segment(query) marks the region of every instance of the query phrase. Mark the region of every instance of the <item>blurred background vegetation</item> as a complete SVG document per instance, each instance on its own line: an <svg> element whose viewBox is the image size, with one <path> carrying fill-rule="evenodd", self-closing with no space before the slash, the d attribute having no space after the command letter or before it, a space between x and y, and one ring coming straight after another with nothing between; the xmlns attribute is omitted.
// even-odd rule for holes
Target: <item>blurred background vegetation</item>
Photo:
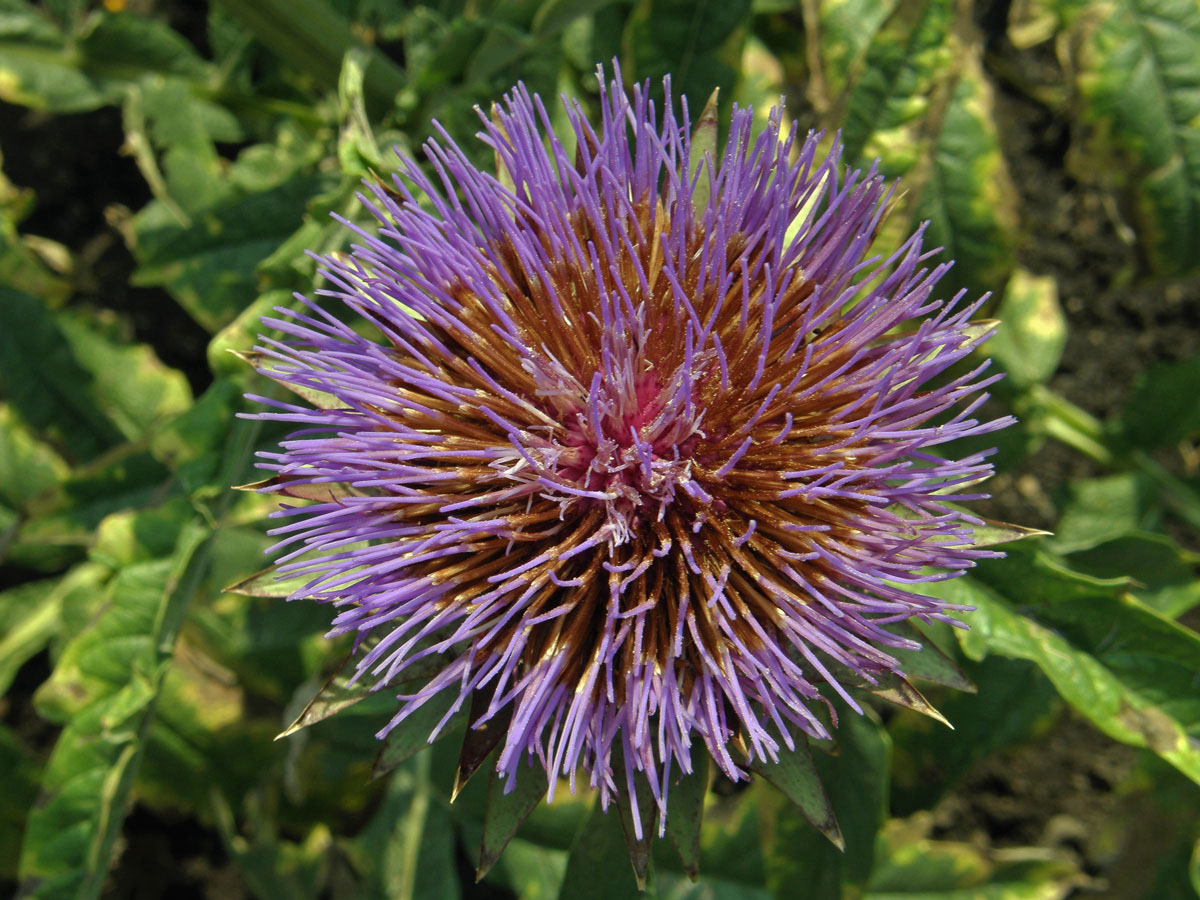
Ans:
<svg viewBox="0 0 1200 900"><path fill-rule="evenodd" d="M322 639L327 611L283 602L259 581L245 595L224 590L264 566L266 500L228 488L254 479L253 454L285 433L271 424L236 419L244 394L270 388L230 352L252 347L262 313L314 288L315 265L303 252L340 250L349 235L329 214L364 220L354 196L363 178L395 170L392 147L414 154L437 122L468 148L478 114L519 79L541 94L595 99L595 64L619 58L626 79L672 77L695 111L718 85L723 106L752 104L763 116L781 95L800 127L841 131L847 162L903 177L905 191L880 243L884 252L920 222L956 262L945 291L994 292L987 311L1003 321L987 350L1008 373L991 403L1022 421L1002 435L988 516L1052 531L945 589L980 608L967 635L929 635L979 689L973 696L932 685L926 693L958 730L888 704L842 725L838 756L816 755L848 847L840 854L769 784L712 784L698 848L656 839L649 897L736 900L811 898L1050 900L1068 897L1184 899L1200 892L1200 553L1200 5L1194 0L220 0L0 1L0 807L0 893L42 898L623 898L635 892L616 815L596 816L585 793L536 810L482 883L474 883L490 787L484 774L448 803L461 731L425 753L409 733L381 750L373 737L393 700L342 696L326 690L302 731L273 742L335 672L348 647Z"/></svg>

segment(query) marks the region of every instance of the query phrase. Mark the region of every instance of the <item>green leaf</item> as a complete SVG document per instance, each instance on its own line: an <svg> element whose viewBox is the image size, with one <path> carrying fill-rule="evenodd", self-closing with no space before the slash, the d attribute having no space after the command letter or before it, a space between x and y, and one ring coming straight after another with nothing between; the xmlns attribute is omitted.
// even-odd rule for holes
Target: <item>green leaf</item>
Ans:
<svg viewBox="0 0 1200 900"><path fill-rule="evenodd" d="M1017 226L1016 196L1001 149L993 116L991 88L974 53L967 53L964 69L951 95L927 161L921 161L901 186L911 192L913 221L929 220L926 245L942 247L946 258L953 259L956 265L939 285L939 290L948 294L961 287L974 297L1001 284L1013 266ZM884 160L885 167L892 172L888 159Z"/></svg>
<svg viewBox="0 0 1200 900"><path fill-rule="evenodd" d="M1196 893L1200 896L1200 839L1198 839L1195 844L1191 857L1189 868L1189 873L1191 884Z"/></svg>
<svg viewBox="0 0 1200 900"><path fill-rule="evenodd" d="M1136 530L1145 524L1146 509L1153 495L1149 485L1136 473L1128 472L1092 479L1077 479L1068 484L1060 518L1055 527L1055 534L1050 543L1057 551L1066 553L1088 549Z"/></svg>
<svg viewBox="0 0 1200 900"><path fill-rule="evenodd" d="M1196 660L1200 658L1200 637L1105 584L1065 570L1048 560L1014 555L1003 561L989 561L976 569L979 574L931 587L939 596L979 607L969 618L971 631L958 636L969 657L979 660L992 653L1030 661L1039 666L1065 700L1111 738L1155 752L1193 780L1200 783L1200 743L1193 735L1200 731L1200 700L1195 691Z"/></svg>
<svg viewBox="0 0 1200 900"><path fill-rule="evenodd" d="M81 69L83 59L59 28L33 5L22 0L0 0L0 100L48 111L65 113L87 111L113 101L119 94L114 85L98 83Z"/></svg>
<svg viewBox="0 0 1200 900"><path fill-rule="evenodd" d="M633 868L636 883L640 891L645 892L650 871L651 849L655 834L655 822L657 810L648 781L637 774L635 769L633 792L618 790L612 799L620 822L629 861ZM623 749L619 744L613 754L612 763L615 778L621 783L625 776L625 758Z"/></svg>
<svg viewBox="0 0 1200 900"><path fill-rule="evenodd" d="M715 89L720 89L726 98L731 98L737 77L743 43L751 12L751 0L698 0L639 0L627 19L625 36L628 58L622 58L623 65L638 78L649 78L655 88L663 75L671 74L674 97L686 96L693 117L703 110L705 101Z"/></svg>
<svg viewBox="0 0 1200 900"><path fill-rule="evenodd" d="M508 886L516 896L524 900L554 900L559 896L561 884L565 873L568 855L566 851L552 849L517 837L508 844L498 864L487 879L489 883L499 882Z"/></svg>
<svg viewBox="0 0 1200 900"><path fill-rule="evenodd" d="M421 900L434 897L455 900L461 895L455 860L455 841L448 807L442 791L434 787L430 777L431 754L424 752L391 774L383 802L367 827L345 846L351 861L361 878L358 896L368 900Z"/></svg>
<svg viewBox="0 0 1200 900"><path fill-rule="evenodd" d="M32 434L8 404L0 403L0 500L15 509L24 510L39 497L53 490L68 476L69 468L60 455Z"/></svg>
<svg viewBox="0 0 1200 900"><path fill-rule="evenodd" d="M239 123L226 109L199 96L194 86L178 77L148 79L128 91L123 111L126 139L149 185L160 202L167 205L175 219L185 225L191 224L195 215L224 201L233 194L233 184L225 178L226 165L217 152L215 141L238 142L243 136Z"/></svg>
<svg viewBox="0 0 1200 900"><path fill-rule="evenodd" d="M592 15L615 1L613 0L546 0L539 8L532 21L531 28L537 38L545 40L559 34L572 23L581 18Z"/></svg>
<svg viewBox="0 0 1200 900"><path fill-rule="evenodd" d="M700 871L701 846L701 834L705 799L709 780L709 759L707 754L696 753L693 757L693 773L681 774L676 784L670 787L668 795L668 813L666 823L666 835L677 851L685 873L694 880Z"/></svg>
<svg viewBox="0 0 1200 900"><path fill-rule="evenodd" d="M876 834L884 820L887 806L887 777L890 755L890 741L885 731L874 721L839 705L838 756L816 756L817 771L837 817L846 846L844 853L834 846L786 799L762 790L757 796L764 823L764 847L767 887L778 900L795 897L796 885L805 885L805 900L840 900L844 891L864 885L873 865Z"/></svg>
<svg viewBox="0 0 1200 900"><path fill-rule="evenodd" d="M16 225L33 210L35 199L33 189L15 187L0 170L0 283L41 298L51 305L59 305L73 292L73 285L61 274L73 265L69 250L61 245L46 239L20 233ZM0 147L0 167L3 163L3 153Z"/></svg>
<svg viewBox="0 0 1200 900"><path fill-rule="evenodd" d="M326 888L334 847L329 827L323 824L313 825L302 844L266 834L257 834L250 840L237 833L233 814L223 797L217 794L213 804L216 811L216 823L229 856L236 864L240 874L257 899L264 900L317 900Z"/></svg>
<svg viewBox="0 0 1200 900"><path fill-rule="evenodd" d="M480 854L477 870L477 880L481 879L499 858L524 821L544 798L547 792L547 784L543 771L531 767L531 771L520 772L514 785L502 779L495 769L490 772L487 803Z"/></svg>
<svg viewBox="0 0 1200 900"><path fill-rule="evenodd" d="M881 856L873 873L866 896L867 900L1058 900L1087 880L1067 856L1032 848L1023 854L987 853L970 844L929 840L924 833L932 823L927 814L906 822L894 820L882 832L880 844Z"/></svg>
<svg viewBox="0 0 1200 900"><path fill-rule="evenodd" d="M90 322L69 313L53 313L32 297L0 287L0 368L11 374L0 382L12 406L31 427L45 432L50 439L75 459L87 459L124 439L140 438L156 425L187 408L192 398L183 374L164 366L147 346L122 344L102 334L104 322Z"/></svg>
<svg viewBox="0 0 1200 900"><path fill-rule="evenodd" d="M1120 432L1125 442L1131 447L1150 448L1167 447L1200 435L1200 391L1195 390L1200 381L1200 354L1180 362L1151 364L1138 378L1129 401L1119 420Z"/></svg>
<svg viewBox="0 0 1200 900"><path fill-rule="evenodd" d="M60 113L83 112L118 101L124 91L150 74L171 74L202 81L209 76L210 67L181 36L163 22L145 14L96 12L80 18L73 33L67 34L44 13L23 0L0 0L0 95L0 99L46 111Z"/></svg>
<svg viewBox="0 0 1200 900"><path fill-rule="evenodd" d="M315 576L311 575L289 576L279 576L276 566L271 565L248 577L238 581L226 587L226 591L244 596L277 599L285 599L311 582Z"/></svg>
<svg viewBox="0 0 1200 900"><path fill-rule="evenodd" d="M1200 242L1200 133L1195 126L1200 113L1200 9L1193 0L1097 0L1079 17L1071 42L1078 47L1077 80L1085 120L1097 133L1095 167L1130 190L1136 203L1138 235L1154 267L1168 273L1194 271L1198 261L1194 249Z"/></svg>
<svg viewBox="0 0 1200 900"><path fill-rule="evenodd" d="M84 566L61 578L36 580L0 593L0 696L5 695L17 672L24 663L42 650L59 633L61 611L64 595L71 590L78 589L81 581L94 587L94 568Z"/></svg>
<svg viewBox="0 0 1200 900"><path fill-rule="evenodd" d="M0 724L0 768L5 774L5 790L0 793L0 879L15 879L21 840L29 810L37 797L37 779L39 767L33 755L7 726Z"/></svg>
<svg viewBox="0 0 1200 900"><path fill-rule="evenodd" d="M70 447L74 459L88 459L121 439L120 432L97 406L95 378L76 357L58 318L32 297L0 286L0 374L0 389L6 394L12 406L32 428L45 432L57 445Z"/></svg>
<svg viewBox="0 0 1200 900"><path fill-rule="evenodd" d="M794 751L781 750L779 761L775 763L759 762L751 764L752 771L766 779L792 801L808 821L820 831L839 849L844 849L845 844L837 824L835 812L822 786L807 740L801 735Z"/></svg>
<svg viewBox="0 0 1200 900"><path fill-rule="evenodd" d="M1052 276L1035 276L1023 269L1018 269L1012 275L996 315L1000 323L995 335L985 347L985 352L998 360L1018 388L1047 382L1057 369L1067 338L1067 323L1058 302L1057 284Z"/></svg>
<svg viewBox="0 0 1200 900"><path fill-rule="evenodd" d="M953 47L948 43L955 10L949 0L907 0L893 5L881 3L846 3L823 16L822 53L831 84L843 86L830 115L841 125L846 163L857 166L879 156L887 160L889 174L898 175L914 167L922 147L913 134L930 115L936 89L945 90L945 81L952 72Z"/></svg>
<svg viewBox="0 0 1200 900"><path fill-rule="evenodd" d="M172 557L136 563L119 571L108 586L103 607L91 627L65 647L52 676L39 694L42 704L70 714L70 719L58 740L42 779L40 801L31 813L19 867L22 895L32 898L71 897L96 898L100 893L122 822L148 730L179 627L192 592L206 564L206 554L199 551L207 532L192 524L184 529Z"/></svg>
<svg viewBox="0 0 1200 900"><path fill-rule="evenodd" d="M975 693L975 686L954 661L918 627L912 621L889 626L889 630L897 636L920 642L923 646L918 651L901 648L889 648L888 652L900 662L902 672L910 677L935 684L946 686L962 692Z"/></svg>
<svg viewBox="0 0 1200 900"><path fill-rule="evenodd" d="M131 80L148 72L185 76L196 79L205 79L210 73L210 65L201 58L190 43L163 21L148 15L130 12L97 16L94 25L79 42L78 47L89 70L117 79L123 78Z"/></svg>
<svg viewBox="0 0 1200 900"><path fill-rule="evenodd" d="M1002 282L1012 267L1016 225L1015 198L993 120L991 87L983 74L977 47L962 40L961 11L949 0L904 0L882 20L877 7L868 21L880 23L869 42L832 81L846 84L825 118L829 128L841 127L847 163L861 167L878 158L884 175L902 178L902 214L884 228L889 239L908 235L916 224L927 219L926 246L941 246L956 264L941 285L943 292L965 287L974 296ZM845 45L845 27L828 34L830 59L848 59L852 52Z"/></svg>
<svg viewBox="0 0 1200 900"><path fill-rule="evenodd" d="M862 57L874 37L897 6L896 0L832 0L819 4L819 51L823 77L830 95L823 100L827 103L844 92L848 82L865 74ZM794 8L794 3L788 2L785 7Z"/></svg>
<svg viewBox="0 0 1200 900"><path fill-rule="evenodd" d="M1145 532L1131 532L1090 549L1070 554L1067 558L1072 568L1099 578L1129 577L1136 582L1129 590L1132 595L1160 614L1174 619L1200 602L1200 582L1196 576L1200 556L1185 550L1165 535Z"/></svg>
<svg viewBox="0 0 1200 900"><path fill-rule="evenodd" d="M131 282L138 286L163 286L198 323L213 333L234 319L259 291L254 269L298 228L310 198L328 189L333 182L321 176L303 176L261 192L229 199L197 215L195 223L183 228L160 203L152 203L138 214L133 225L138 239L134 249L140 263Z"/></svg>
<svg viewBox="0 0 1200 900"><path fill-rule="evenodd" d="M391 770L409 760L430 745L430 736L437 725L450 709L456 697L449 691L440 691L391 731L375 762L374 773L376 777ZM438 741L466 727L468 716L464 709L455 714L438 735Z"/></svg>
<svg viewBox="0 0 1200 900"><path fill-rule="evenodd" d="M560 900L637 900L647 895L640 892L629 860L629 855L617 810L611 806L606 813L597 801L571 847L566 870L559 895Z"/></svg>
<svg viewBox="0 0 1200 900"><path fill-rule="evenodd" d="M273 52L298 71L308 73L328 89L336 87L343 60L348 50L361 43L347 22L332 5L322 0L220 0L219 6ZM398 92L405 87L404 73L389 57L376 48L371 48L365 78L365 92L376 114L392 109Z"/></svg>
<svg viewBox="0 0 1200 900"><path fill-rule="evenodd" d="M37 571L57 571L82 557L92 540L94 530L106 516L119 511L165 501L174 493L165 482L169 473L151 454L132 445L125 445L108 453L95 463L77 468L45 504L39 503L36 515L22 524L15 544L9 549L9 559Z"/></svg>
<svg viewBox="0 0 1200 900"><path fill-rule="evenodd" d="M951 731L918 714L900 713L889 722L889 732L895 744L890 787L893 812L902 815L931 807L948 790L952 788L977 760L1026 740L1057 711L1054 689L1033 663L992 655L980 663L965 663L973 682L978 684L978 695L949 693L939 701L939 708L956 729Z"/></svg>
<svg viewBox="0 0 1200 900"><path fill-rule="evenodd" d="M338 672L329 678L291 724L276 736L276 740L287 737L311 725L324 720L372 695L373 682L365 678L353 684L348 683L354 671L347 672L352 658L347 658L339 668Z"/></svg>

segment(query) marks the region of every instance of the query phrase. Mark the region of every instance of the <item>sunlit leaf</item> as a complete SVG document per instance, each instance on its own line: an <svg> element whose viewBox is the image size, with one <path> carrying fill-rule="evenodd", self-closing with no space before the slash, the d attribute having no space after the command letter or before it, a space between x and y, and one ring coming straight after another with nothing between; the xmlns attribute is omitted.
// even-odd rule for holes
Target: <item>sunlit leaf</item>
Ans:
<svg viewBox="0 0 1200 900"><path fill-rule="evenodd" d="M93 626L67 646L41 696L44 703L71 710L71 718L57 742L41 784L41 799L30 816L19 869L23 895L33 898L68 896L91 899L99 896L129 800L129 796L176 635L207 554L199 551L207 532L195 525L185 530L172 557L137 563L119 571L108 586L105 605Z"/></svg>
<svg viewBox="0 0 1200 900"><path fill-rule="evenodd" d="M1097 0L1076 19L1073 38L1084 119L1095 131L1093 166L1103 168L1105 179L1117 178L1135 198L1137 233L1154 267L1165 272L1193 271L1198 261L1194 249L1200 241L1200 138L1195 127L1200 111L1200 8L1191 0Z"/></svg>
<svg viewBox="0 0 1200 900"><path fill-rule="evenodd" d="M152 204L139 213L133 226L138 241L134 249L140 264L133 277L133 284L164 287L204 328L214 333L229 322L259 293L254 273L257 265L295 231L310 198L328 189L332 182L325 177L297 177L269 190L232 198L198 215L195 223L184 228L161 205Z"/></svg>
<svg viewBox="0 0 1200 900"><path fill-rule="evenodd" d="M987 585L972 576L935 586L939 596L979 607L971 616L972 631L958 634L965 652L976 660L995 653L1036 663L1064 699L1103 732L1124 743L1152 750L1193 780L1200 783L1200 744L1189 734L1200 727L1200 702L1194 689L1195 660L1200 658L1200 636L1147 608L1131 596L1045 563L1036 563L1032 571L1027 557L992 562L986 567ZM1017 575L1020 566L1029 574Z"/></svg>
<svg viewBox="0 0 1200 900"><path fill-rule="evenodd" d="M998 360L1018 388L1045 382L1054 374L1067 340L1067 322L1059 306L1057 286L1053 276L1038 277L1020 268L1012 276L996 314L1001 324L995 335L985 348L985 352Z"/></svg>
<svg viewBox="0 0 1200 900"><path fill-rule="evenodd" d="M1065 854L1033 848L1020 852L1007 853L1003 851L985 852L970 844L931 840L924 835L931 823L929 816L919 816L909 821L893 820L882 832L880 846L883 853L873 872L866 896L870 900L1047 900L1060 900L1088 880Z"/></svg>

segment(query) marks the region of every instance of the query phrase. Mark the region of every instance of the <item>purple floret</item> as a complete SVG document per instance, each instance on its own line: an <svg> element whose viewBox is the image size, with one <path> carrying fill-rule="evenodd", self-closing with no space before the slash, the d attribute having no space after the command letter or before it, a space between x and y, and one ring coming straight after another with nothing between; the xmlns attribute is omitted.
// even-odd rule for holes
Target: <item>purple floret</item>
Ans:
<svg viewBox="0 0 1200 900"><path fill-rule="evenodd" d="M264 322L284 337L261 340L261 372L316 400L317 407L258 398L300 429L258 465L277 474L270 489L316 502L281 509L279 573L312 579L296 596L330 603L338 610L332 633L358 637L357 673L380 687L399 684L418 668L436 674L399 697L399 709L381 737L442 691L455 699L440 728L464 705L503 731L494 765L511 787L525 759L544 769L551 796L557 779L583 773L605 803L646 778L663 821L669 784L707 753L730 779L743 779L748 761L777 759L799 734L827 739L824 689L859 709L834 672L849 670L867 683L900 667L891 649L918 647L887 628L906 619L949 621L962 609L920 592L923 583L955 577L992 552L972 547L973 518L945 502L992 471L982 452L955 459L938 455L940 444L1005 426L973 418L991 378L960 364L987 334L968 323L979 305L935 299L934 287L948 267L923 248L920 229L886 260L869 255L893 191L879 174L844 170L837 145L823 157L818 136L782 130L779 110L756 138L751 110L734 110L727 141L716 159L693 157L687 113L651 103L646 86L627 91L601 78L600 121L595 129L577 104L568 104L574 151L555 137L541 99L518 86L484 124L480 139L495 150L500 176L478 170L447 134L425 145L429 175L408 158L391 184L372 184L365 200L377 220L347 255L324 258L325 300Z"/></svg>

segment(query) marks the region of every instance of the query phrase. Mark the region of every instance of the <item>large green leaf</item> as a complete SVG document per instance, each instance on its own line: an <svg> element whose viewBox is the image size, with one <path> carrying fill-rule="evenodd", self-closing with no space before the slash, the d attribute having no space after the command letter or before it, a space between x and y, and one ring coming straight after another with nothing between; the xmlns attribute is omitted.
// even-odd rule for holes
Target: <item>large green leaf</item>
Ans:
<svg viewBox="0 0 1200 900"><path fill-rule="evenodd" d="M105 517L116 512L166 500L173 492L166 482L169 473L149 452L137 449L136 445L125 445L108 453L94 463L77 468L45 504L39 504L35 515L23 523L9 552L9 558L21 565L39 571L57 571L82 557L92 540L92 532Z"/></svg>
<svg viewBox="0 0 1200 900"><path fill-rule="evenodd" d="M856 25L859 30L852 39L846 36L846 26L836 25L821 35L829 48L821 51L832 83L844 85L831 110L831 121L841 129L848 164L863 165L879 155L888 157L890 175L900 175L913 167L923 147L914 138L928 132L921 127L937 108L933 104L953 76L952 64L955 49L950 42L955 6L948 0L907 0L895 6L884 19L878 6L868 8L872 15ZM848 52L848 45L861 47L857 52Z"/></svg>
<svg viewBox="0 0 1200 900"><path fill-rule="evenodd" d="M992 93L976 55L967 52L961 75L950 95L937 135L930 140L928 161L919 160L916 169L901 184L913 193L912 213L916 221L928 220L927 244L942 247L946 257L956 262L940 288L945 294L962 287L973 297L999 287L1012 269L1016 230L1015 194L1001 149L992 111ZM890 159L884 158L885 168L890 168ZM925 128L937 122L932 116ZM875 145L868 143L868 154Z"/></svg>
<svg viewBox="0 0 1200 900"><path fill-rule="evenodd" d="M33 898L98 898L130 798L130 793L164 677L170 664L174 642L192 592L207 562L202 546L207 530L185 521L171 556L135 562L118 570L108 585L100 611L88 628L64 648L53 675L39 694L41 710L67 721L42 778L40 801L31 813L20 862L21 894ZM140 550L130 546L129 553L138 557Z"/></svg>
<svg viewBox="0 0 1200 900"><path fill-rule="evenodd" d="M107 573L103 566L84 562L60 578L34 580L0 593L0 697L6 693L20 667L63 633L63 610L76 602L79 598L102 590Z"/></svg>
<svg viewBox="0 0 1200 900"><path fill-rule="evenodd" d="M895 744L890 786L892 813L904 815L932 806L966 774L971 766L985 757L1028 739L1036 730L1047 722L1056 710L1054 689L1033 663L993 655L979 663L963 664L978 687L977 695L950 691L937 701L937 707L953 726L953 731L922 715L902 711L889 720L888 731Z"/></svg>
<svg viewBox="0 0 1200 900"><path fill-rule="evenodd" d="M115 100L119 93L112 85L98 83L82 70L82 58L63 31L43 12L24 0L0 0L0 100L57 112L77 112L95 108Z"/></svg>
<svg viewBox="0 0 1200 900"><path fill-rule="evenodd" d="M1121 436L1129 446L1143 448L1168 447L1200 435L1200 392L1195 389L1200 383L1200 354L1179 362L1151 364L1137 379L1132 395L1121 416L1118 425Z"/></svg>
<svg viewBox="0 0 1200 900"><path fill-rule="evenodd" d="M863 57L871 41L897 6L896 0L830 0L819 5L819 43L822 78L830 95L824 99L826 105L845 91L848 82L865 74Z"/></svg>
<svg viewBox="0 0 1200 900"><path fill-rule="evenodd" d="M53 490L68 476L69 468L60 455L51 447L37 438L24 424L8 404L0 403L0 500L15 509L24 509L40 497Z"/></svg>
<svg viewBox="0 0 1200 900"><path fill-rule="evenodd" d="M431 753L427 752L419 755L392 773L383 802L366 828L344 847L362 879L357 896L369 900L419 900L428 896L455 900L461 895L454 860L455 843L445 794L430 782Z"/></svg>
<svg viewBox="0 0 1200 900"><path fill-rule="evenodd" d="M1191 271L1198 265L1195 248L1200 242L1200 131L1196 125L1200 112L1200 7L1192 0L1096 0L1077 17L1074 44L1079 47L1077 81L1084 104L1083 115L1095 132L1099 155L1094 164L1108 181L1115 179L1129 189L1136 201L1138 234L1152 264L1164 273Z"/></svg>
<svg viewBox="0 0 1200 900"><path fill-rule="evenodd" d="M51 18L45 11L24 0L0 0L0 99L56 113L82 112L118 101L125 90L148 74L175 74L201 80L208 74L208 66L185 39L163 22L147 15L131 13L109 14L100 11L86 14L78 3L65 27Z"/></svg>
<svg viewBox="0 0 1200 900"><path fill-rule="evenodd" d="M975 660L993 653L1036 663L1062 697L1103 732L1124 743L1150 749L1194 780L1200 783L1200 698L1195 689L1197 662L1200 658L1200 635L1158 614L1121 590L1121 586L1073 573L1041 555L1013 554L1005 561L990 561L977 569L980 574L935 586L939 596L979 607L969 615L970 631L959 635L964 651Z"/></svg>

